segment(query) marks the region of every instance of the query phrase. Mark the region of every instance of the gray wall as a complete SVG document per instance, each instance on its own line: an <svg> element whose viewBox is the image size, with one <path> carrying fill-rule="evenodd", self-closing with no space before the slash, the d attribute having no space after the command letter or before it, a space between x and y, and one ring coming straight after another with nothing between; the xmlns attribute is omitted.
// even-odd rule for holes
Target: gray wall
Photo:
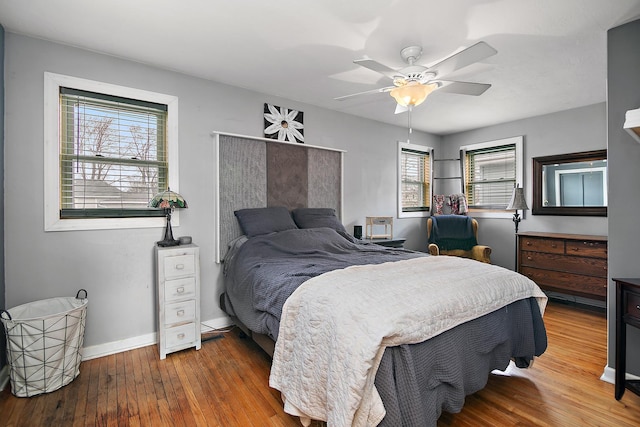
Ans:
<svg viewBox="0 0 640 427"><path fill-rule="evenodd" d="M532 158L542 156L594 150L606 148L606 104L602 103L589 106L531 118L446 136L443 139L442 157L457 156L460 146L521 135L524 135L524 183L520 183L525 190L527 205L532 208ZM607 217L568 217L533 215L528 210L519 226L519 231L537 231L603 235L607 235ZM515 269L515 228L511 219L487 219L479 218L479 238L481 243L492 247L492 263L511 269Z"/></svg>
<svg viewBox="0 0 640 427"><path fill-rule="evenodd" d="M181 225L173 230L176 236L190 235L201 248L202 320L223 319L223 314L217 303L222 287L220 267L214 263L213 240L214 185L212 177L213 142L209 132L214 130L256 136L262 136L262 111L265 102L305 111L305 137L308 144L345 149L343 221L349 230L355 224L363 224L366 216L396 216L396 162L397 140L406 140L407 130L295 102L179 74L112 57L7 32L5 57L6 65L5 230L6 264L6 303L8 307L43 298L74 295L78 288L86 288L89 296L85 345L92 346L150 334L156 330L155 288L153 282L152 246L161 238L162 229L43 232L43 75L46 71L179 96L180 190L189 203L189 209L180 212ZM425 219L395 219L394 234L408 238L407 247L426 250ZM414 131L412 142L439 148L440 137Z"/></svg>
<svg viewBox="0 0 640 427"><path fill-rule="evenodd" d="M609 30L608 35L608 110L609 208L609 277L640 277L638 263L640 251L640 228L638 224L638 213L640 209L640 201L638 187L640 180L640 145L622 129L626 110L640 108L640 51L638 47L640 43L640 20ZM628 348L627 371L640 376L640 332L633 328L628 328ZM612 281L609 291L609 338L608 353L609 366L614 367L615 357L614 345L615 341L615 292Z"/></svg>
<svg viewBox="0 0 640 427"><path fill-rule="evenodd" d="M4 28L0 24L0 165L3 169L4 161L4 71L4 57L5 35ZM5 244L0 247L0 309L6 308L5 301L5 283L4 258ZM0 235L4 244L4 172L0 176ZM6 365L6 342L4 332L4 328L0 328L0 369Z"/></svg>

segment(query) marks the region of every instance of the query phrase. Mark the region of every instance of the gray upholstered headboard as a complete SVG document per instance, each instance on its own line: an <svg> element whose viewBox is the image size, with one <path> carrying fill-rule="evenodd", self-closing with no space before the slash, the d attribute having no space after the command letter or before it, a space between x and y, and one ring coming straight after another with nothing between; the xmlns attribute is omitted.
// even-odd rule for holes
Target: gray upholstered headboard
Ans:
<svg viewBox="0 0 640 427"><path fill-rule="evenodd" d="M284 206L290 209L301 207L328 207L336 209L337 217L342 218L342 192L343 150L330 149L311 145L285 142L270 139L214 132L215 177L217 184L217 197L216 210L217 224L215 240L216 244L216 262L220 262L226 253L228 243L242 234L234 213L237 209L275 206Z"/></svg>

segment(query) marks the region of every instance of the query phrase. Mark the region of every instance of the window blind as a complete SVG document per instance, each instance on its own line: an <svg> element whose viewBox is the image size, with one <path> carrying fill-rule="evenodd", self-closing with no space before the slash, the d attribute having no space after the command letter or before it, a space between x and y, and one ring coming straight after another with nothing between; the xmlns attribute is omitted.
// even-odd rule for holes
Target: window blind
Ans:
<svg viewBox="0 0 640 427"><path fill-rule="evenodd" d="M167 189L168 166L166 138L167 106L148 102L67 88L60 88L60 129L61 133L60 158L61 218L98 217L126 217L163 215L162 211L147 208L148 201L162 189Z"/></svg>
<svg viewBox="0 0 640 427"><path fill-rule="evenodd" d="M402 212L428 211L430 203L430 167L429 154L426 152L402 148L401 168Z"/></svg>
<svg viewBox="0 0 640 427"><path fill-rule="evenodd" d="M514 144L502 146L475 150L466 152L466 166L465 170L467 199L469 207L492 209L505 209L509 201L516 181L516 148Z"/></svg>

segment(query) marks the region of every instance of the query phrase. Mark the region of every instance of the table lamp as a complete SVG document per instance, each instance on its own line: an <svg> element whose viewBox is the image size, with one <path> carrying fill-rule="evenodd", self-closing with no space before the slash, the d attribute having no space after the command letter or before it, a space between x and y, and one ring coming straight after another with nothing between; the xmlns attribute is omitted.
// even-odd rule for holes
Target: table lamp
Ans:
<svg viewBox="0 0 640 427"><path fill-rule="evenodd" d="M186 200L179 194L167 188L167 190L157 194L151 200L148 205L150 207L164 209L166 216L166 226L163 240L157 242L158 246L164 247L171 246L175 246L180 244L179 240L175 240L173 237L171 223L171 214L174 208L187 208L188 206Z"/></svg>

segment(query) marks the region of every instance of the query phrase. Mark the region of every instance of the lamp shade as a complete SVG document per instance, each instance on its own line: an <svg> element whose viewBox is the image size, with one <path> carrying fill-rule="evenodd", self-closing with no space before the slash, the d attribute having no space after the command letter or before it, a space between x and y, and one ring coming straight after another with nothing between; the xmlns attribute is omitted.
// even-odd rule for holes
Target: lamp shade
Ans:
<svg viewBox="0 0 640 427"><path fill-rule="evenodd" d="M398 104L405 107L410 106L416 106L421 104L433 90L434 90L439 86L436 84L421 84L415 81L411 81L406 84L395 88L390 91L390 95L395 99Z"/></svg>
<svg viewBox="0 0 640 427"><path fill-rule="evenodd" d="M188 206L186 200L179 194L167 188L167 190L159 193L154 196L151 200L148 205L150 207L167 209L180 208L187 208Z"/></svg>
<svg viewBox="0 0 640 427"><path fill-rule="evenodd" d="M173 238L171 223L171 213L174 208L187 208L187 202L181 195L168 189L155 195L149 203L148 206L165 210L166 218L166 225L163 240L156 243L161 247L174 246L179 245L179 241Z"/></svg>
<svg viewBox="0 0 640 427"><path fill-rule="evenodd" d="M524 189L518 186L516 186L513 190L512 196L506 209L507 210L527 210L529 209L527 205L524 193Z"/></svg>

